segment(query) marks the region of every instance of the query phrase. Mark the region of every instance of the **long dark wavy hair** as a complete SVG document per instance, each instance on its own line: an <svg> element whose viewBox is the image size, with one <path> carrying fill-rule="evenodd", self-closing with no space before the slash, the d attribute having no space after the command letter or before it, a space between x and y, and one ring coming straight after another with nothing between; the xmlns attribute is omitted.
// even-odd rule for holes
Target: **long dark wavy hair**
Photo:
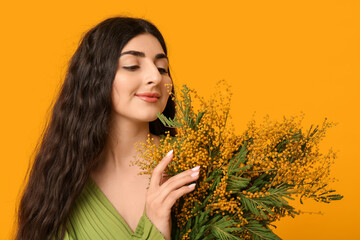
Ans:
<svg viewBox="0 0 360 240"><path fill-rule="evenodd" d="M158 39L166 55L167 51L164 39L158 29L151 23L143 19L126 17L113 17L103 21L88 31L83 37L76 51L70 60L65 79L51 113L51 117L38 144L31 170L28 171L28 180L21 197L18 212L16 240L59 239L63 240L66 222L74 202L81 193L87 182L91 172L98 164L100 155L105 145L109 132L109 123L112 110L111 97L111 91L121 51L127 42L137 35L144 33L150 33ZM169 131L173 137L176 133L175 129L165 127L158 119L149 123L151 133L159 135ZM169 117L175 117L175 104L170 96L163 114ZM171 92L174 94L174 87Z"/></svg>

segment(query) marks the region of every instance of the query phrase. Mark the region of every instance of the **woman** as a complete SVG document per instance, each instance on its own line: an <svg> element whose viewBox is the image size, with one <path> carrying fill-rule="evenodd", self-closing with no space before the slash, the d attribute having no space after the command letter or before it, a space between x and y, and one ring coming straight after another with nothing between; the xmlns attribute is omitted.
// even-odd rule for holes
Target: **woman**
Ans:
<svg viewBox="0 0 360 240"><path fill-rule="evenodd" d="M166 239L170 239L171 231L171 208L177 199L195 188L194 184L189 184L198 178L199 166L167 179L161 175L173 157L172 150L164 157L155 169L150 181L145 175L137 175L140 170L137 166L128 166L135 154L134 143L147 140L148 133L154 139L155 143L159 143L159 135L169 130L173 136L176 131L164 127L157 118L157 112L162 112L169 117L173 117L175 113L174 103L169 96L168 86L172 86L172 82L169 71L166 45L161 34L155 26L142 19L123 17L116 17L105 20L86 33L70 62L67 74L59 96L54 106L51 119L45 131L40 144L19 206L17 239ZM174 93L173 86L170 92Z"/></svg>

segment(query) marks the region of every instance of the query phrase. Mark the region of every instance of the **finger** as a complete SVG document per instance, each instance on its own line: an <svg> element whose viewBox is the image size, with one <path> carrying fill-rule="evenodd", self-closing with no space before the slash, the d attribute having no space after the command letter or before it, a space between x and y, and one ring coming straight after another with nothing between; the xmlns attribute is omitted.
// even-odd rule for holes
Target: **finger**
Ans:
<svg viewBox="0 0 360 240"><path fill-rule="evenodd" d="M164 202L164 206L166 206L170 208L174 205L177 200L184 195L194 190L197 184L193 183L192 184L184 186L170 193L167 198L166 198Z"/></svg>
<svg viewBox="0 0 360 240"><path fill-rule="evenodd" d="M181 174L179 174L171 178L162 185L161 184L160 191L161 189L159 196L160 201L165 201L166 198L173 192L177 190L185 185L197 180L199 177L199 170L194 171L192 170L188 170L184 172L187 174L185 175L180 176L182 177L177 176Z"/></svg>
<svg viewBox="0 0 360 240"><path fill-rule="evenodd" d="M159 163L155 168L153 171L150 182L150 188L160 187L159 186L162 178L162 174L168 165L171 161L173 157L173 150L172 150L167 153L167 154Z"/></svg>
<svg viewBox="0 0 360 240"><path fill-rule="evenodd" d="M161 185L162 188L167 188L168 186L169 185L174 183L172 182L177 182L179 183L180 185L181 186L177 186L178 184L174 185L175 186L178 188L189 182L185 180L184 179L190 179L187 177L192 175L192 174L200 171L200 166L197 166L193 168L182 172L170 178L169 179L166 183L166 184ZM182 182L178 182L181 178L182 179L185 181ZM196 176L195 174L194 176Z"/></svg>
<svg viewBox="0 0 360 240"><path fill-rule="evenodd" d="M160 186L167 181L170 177L167 177L169 176L165 173L163 173L162 176L162 178L160 182Z"/></svg>

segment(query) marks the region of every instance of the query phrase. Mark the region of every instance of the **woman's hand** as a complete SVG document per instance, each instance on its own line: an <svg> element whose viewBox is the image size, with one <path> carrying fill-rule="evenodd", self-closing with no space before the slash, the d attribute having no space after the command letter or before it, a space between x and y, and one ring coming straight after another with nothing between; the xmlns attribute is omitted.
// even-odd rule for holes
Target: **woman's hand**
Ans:
<svg viewBox="0 0 360 240"><path fill-rule="evenodd" d="M186 185L198 179L200 166L182 172L164 181L162 175L164 171L173 158L173 150L171 150L160 162L154 170L151 178L150 185L147 192L146 199L146 215L154 225L164 236L166 240L170 240L171 236L171 209L174 204L181 196L194 190L195 188L195 184Z"/></svg>

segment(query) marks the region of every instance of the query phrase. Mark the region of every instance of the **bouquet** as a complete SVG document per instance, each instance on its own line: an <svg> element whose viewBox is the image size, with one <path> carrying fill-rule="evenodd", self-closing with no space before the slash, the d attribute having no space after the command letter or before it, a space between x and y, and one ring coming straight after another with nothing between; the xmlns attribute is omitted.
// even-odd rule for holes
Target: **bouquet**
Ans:
<svg viewBox="0 0 360 240"><path fill-rule="evenodd" d="M330 167L334 162L337 154L330 149L326 155L319 152L319 144L328 129L336 124L325 120L320 128L311 126L309 130L304 130L301 125L304 114L288 118L284 117L282 122L269 120L269 116L265 117L263 123L258 124L252 119L243 133L239 135L235 134L234 125L228 124L231 96L230 88L223 79L217 83L218 92L212 95L207 102L194 91L184 84L178 97L171 96L176 104L176 116L172 120L159 113L158 117L165 126L177 129L176 137L171 137L169 132L162 136L158 147L149 137L146 143L142 143L141 147L137 146L139 159L133 162L142 168L141 174L147 174L151 175L152 171L167 152L174 149L174 156L172 162L168 165L166 174L170 177L198 165L202 168L195 190L178 199L172 210L172 239L280 239L269 227L274 226L273 222L285 216L294 216L301 212L290 205L287 199L291 199L295 196L300 197L300 203L305 198L321 202L328 203L334 200L340 200L343 196L336 194L334 190L328 188L328 184L336 180L330 176ZM194 99L198 100L200 107L196 110L193 103Z"/></svg>

